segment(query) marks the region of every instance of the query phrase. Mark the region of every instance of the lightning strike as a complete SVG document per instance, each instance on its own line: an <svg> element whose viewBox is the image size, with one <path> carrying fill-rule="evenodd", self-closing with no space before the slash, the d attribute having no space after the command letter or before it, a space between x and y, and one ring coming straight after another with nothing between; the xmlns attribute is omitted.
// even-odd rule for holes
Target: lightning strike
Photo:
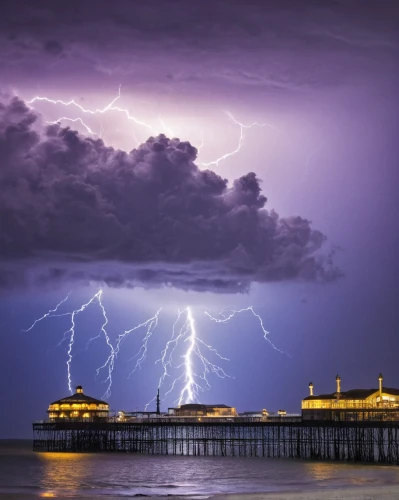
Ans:
<svg viewBox="0 0 399 500"><path fill-rule="evenodd" d="M178 382L183 382L183 387L180 391L177 401L178 406L184 403L196 402L199 401L199 393L206 389L210 389L208 375L212 373L221 378L230 377L221 367L211 362L203 353L201 347L212 353L222 360L229 361L228 359L220 355L217 350L198 337L195 320L191 308L189 307L183 310L178 310L177 317L173 325L171 338L167 342L161 354L161 358L156 361L156 364L161 363L163 371L158 383L158 389L165 383L167 377L170 377L172 368L183 372L175 377L165 395L165 397L173 392ZM174 361L174 354L179 344L182 346L183 354L179 355L182 361L178 363ZM197 373L194 366L197 361L202 367L201 373ZM145 409L156 399L154 398L145 405ZM179 329L177 324L181 323L182 317L186 317L185 318Z"/></svg>
<svg viewBox="0 0 399 500"><path fill-rule="evenodd" d="M167 133L168 137L172 138L175 137L175 134L172 129L168 126L166 124L161 116L158 116L158 120L163 130Z"/></svg>
<svg viewBox="0 0 399 500"><path fill-rule="evenodd" d="M85 310L90 305L94 302L97 301L102 310L104 321L101 327L101 332L104 334L106 341L112 352L113 350L110 340L105 328L108 322L108 320L102 302L102 289L100 289L89 301L85 303L79 308L69 312L63 313L58 313L59 307L68 300L71 292L61 301L57 305L54 309L50 309L46 314L34 321L34 323L27 329L22 331L27 332L32 330L38 323L46 319L56 317L64 317L69 316L71 320L71 325L69 329L64 332L62 340L57 344L59 346L68 339L67 355L67 359L66 363L67 367L67 384L70 392L72 395L72 386L71 365L73 358L72 352L75 339L75 330L76 326L75 319L77 315Z"/></svg>
<svg viewBox="0 0 399 500"><path fill-rule="evenodd" d="M62 121L69 121L75 123L77 122L81 124L86 130L90 135L101 137L101 131L99 135L91 129L81 118L71 118L64 116L63 116L54 121L48 121L45 123L55 125L53 124L58 124Z"/></svg>
<svg viewBox="0 0 399 500"><path fill-rule="evenodd" d="M171 394L179 383L183 384L176 401L178 405L195 402L199 402L199 393L210 389L209 376L214 375L220 378L230 377L223 368L210 360L204 353L208 352L222 361L230 361L223 356L211 345L205 342L198 336L196 322L191 308L187 307L183 310L178 310L176 319L173 324L171 337L166 343L160 357L155 363L160 363L163 370L158 382L158 389L166 383L167 378L172 377L172 369L177 373L164 396ZM141 346L137 353L132 359L136 359L135 365L129 376L142 367L147 355L149 342L159 322L159 318L162 308L158 309L154 315L145 321L119 334L113 344L107 331L108 317L103 302L103 292L101 288L88 301L72 311L61 313L58 309L69 299L70 293L53 308L34 321L30 327L23 331L28 332L35 328L39 322L55 317L70 317L70 328L64 332L63 337L58 346L67 341L67 381L68 389L72 394L72 378L71 369L76 331L76 317L92 304L97 302L101 310L103 321L100 328L100 332L86 343L86 351L93 340L103 337L109 349L109 354L106 360L96 371L97 377L102 370L106 370L107 376L102 382L108 385L102 398L107 399L111 396L115 363L123 344L128 336L140 329L145 329L145 334L142 340ZM274 349L281 353L286 354L275 346L269 338L269 333L265 328L261 316L255 312L253 306L240 309L225 308L215 318L207 311L203 312L209 319L217 323L227 323L238 314L249 311L258 320L265 339ZM155 398L145 405L145 410L153 402ZM180 352L180 357L176 353L177 348Z"/></svg>
<svg viewBox="0 0 399 500"><path fill-rule="evenodd" d="M103 382L108 384L107 388L102 398L108 399L111 394L111 389L113 382L112 376L116 359L120 351L122 344L130 334L142 328L147 328L146 334L144 338L143 343L139 351L140 357L136 362L136 366L131 373L133 373L141 364L144 360L147 352L147 343L158 323L158 318L162 308L160 308L153 316L144 322L137 325L130 329L125 331L117 337L115 344L115 348L111 348L111 352L104 364L95 370L97 377L103 369L108 369L108 374L106 378Z"/></svg>
<svg viewBox="0 0 399 500"><path fill-rule="evenodd" d="M59 99L52 99L45 96L35 96L26 103L31 106L37 102L46 102L51 104L77 108L83 114L92 116L97 115L103 115L108 112L118 112L124 114L128 121L132 121L137 125L144 127L155 134L160 133L153 126L137 118L130 113L128 109L114 105L121 97L121 86L119 86L117 95L112 101L102 108L89 109L84 107L73 99L66 101ZM275 126L265 123L254 122L248 125L239 122L228 110L226 114L231 121L240 128L239 138L237 147L233 150L228 152L213 160L206 162L198 162L199 166L207 168L213 166L218 167L221 162L239 153L244 144L244 130L254 127L268 127L277 130ZM46 122L53 125L62 121L68 121L74 123L80 123L88 134L102 138L103 136L103 125L101 124L100 132L95 132L81 117L75 118L63 116L56 120ZM158 120L161 130L171 138L176 136L175 132L167 125L162 117L158 115ZM203 138L198 149L198 155L205 144ZM134 140L139 144L139 140L133 135Z"/></svg>
<svg viewBox="0 0 399 500"><path fill-rule="evenodd" d="M148 342L151 337L154 330L158 324L158 317L161 310L160 308L155 315L151 319L147 321L147 330L145 335L142 341L142 344L138 352L133 358L137 358L135 366L129 376L133 373L138 369L141 369L141 366L146 357L148 348Z"/></svg>
<svg viewBox="0 0 399 500"><path fill-rule="evenodd" d="M196 333L195 322L190 308L187 306L187 319L189 331L189 335L185 342L187 342L188 340L189 346L184 356L183 357L184 361L183 365L185 369L185 384L180 394L178 402L179 407L184 400L188 403L195 401L195 394L198 387L194 379L192 356L194 350L196 346Z"/></svg>
<svg viewBox="0 0 399 500"><path fill-rule="evenodd" d="M176 327L179 321L183 311L178 310L177 318L173 325L172 330L172 335L169 341L167 342L165 347L161 354L161 358L154 363L156 364L160 361L164 370L159 380L158 387L161 387L164 382L166 377L169 376L168 367L172 367L173 354L175 350L177 345L183 334L183 329L180 330L179 335L175 336ZM169 351L169 355L167 355Z"/></svg>
<svg viewBox="0 0 399 500"><path fill-rule="evenodd" d="M90 109L84 107L73 99L66 101L59 99L53 99L43 96L36 96L27 102L28 106L40 101L56 105L61 105L67 107L74 107L84 114L93 116L98 114L102 115L110 111L115 111L124 114L129 121L133 121L135 124L146 128L152 132L154 127L130 114L129 110L115 105L115 104L121 97L121 86L119 86L118 93L116 97L108 104L103 108ZM73 122L80 122L85 129L92 135L100 136L100 134L95 132L80 118L73 119L73 118L63 116L53 122L47 122L50 123L57 123L62 120L65 120Z"/></svg>
<svg viewBox="0 0 399 500"><path fill-rule="evenodd" d="M277 348L274 344L269 337L270 332L265 329L261 316L254 311L253 306L248 306L248 307L236 310L232 309L224 308L219 314L220 318L216 318L211 315L208 311L204 311L204 314L211 320L217 323L226 323L232 319L237 314L249 311L258 319L263 335L264 339L273 347L273 349L283 354L287 354L287 353ZM225 315L225 311L229 311L229 314Z"/></svg>
<svg viewBox="0 0 399 500"><path fill-rule="evenodd" d="M73 347L75 338L75 326L76 328L75 320L75 316L80 313L84 311L88 306L96 300L101 303L102 290L99 290L87 303L83 304L80 308L75 310L71 312L71 326L69 330L67 330L66 335L70 334L69 335L69 340L67 354L68 357L67 362L67 372L68 388L71 394L73 393L72 388L71 365L73 357L72 352ZM105 328L104 327L104 323L101 329Z"/></svg>
<svg viewBox="0 0 399 500"><path fill-rule="evenodd" d="M224 154L218 158L209 162L200 162L199 165L205 167L215 166L218 167L220 162L225 160L230 157L236 155L241 149L244 143L244 129L248 129L255 126L262 127L269 127L275 129L274 125L271 125L264 123L253 122L252 124L246 125L243 124L234 118L234 117L231 113L227 111L226 114L231 120L232 122L240 127L240 132L238 144L237 148L230 152Z"/></svg>
<svg viewBox="0 0 399 500"><path fill-rule="evenodd" d="M34 323L27 329L21 331L25 333L31 331L36 325L36 324L49 317L54 317L53 313L56 313L61 305L65 303L69 298L71 292L68 292L67 296L58 303L54 309L51 309L41 317L35 320Z"/></svg>

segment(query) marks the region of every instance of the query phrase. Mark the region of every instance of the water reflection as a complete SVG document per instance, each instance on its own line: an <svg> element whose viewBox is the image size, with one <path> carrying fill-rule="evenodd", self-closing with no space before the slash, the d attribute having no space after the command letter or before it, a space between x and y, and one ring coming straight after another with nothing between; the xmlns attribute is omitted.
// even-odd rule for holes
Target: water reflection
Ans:
<svg viewBox="0 0 399 500"><path fill-rule="evenodd" d="M316 480L321 481L330 479L337 475L337 466L334 466L334 464L318 462L319 463L308 463L304 462L304 467L307 473Z"/></svg>
<svg viewBox="0 0 399 500"><path fill-rule="evenodd" d="M41 453L39 456L43 464L43 474L41 478L40 485L45 492L40 496L47 497L55 496L54 490L74 492L80 490L85 483L87 483L87 478L90 473L90 456L86 455L70 453Z"/></svg>
<svg viewBox="0 0 399 500"><path fill-rule="evenodd" d="M114 454L34 453L30 452L22 456L15 454L0 456L0 498L4 488L9 491L15 488L33 491L42 498L99 497L110 495L119 496L167 496L208 495L234 493L308 490L324 488L339 488L374 485L399 485L399 467L366 466L344 463L293 461L289 460L216 457L147 456L130 454Z"/></svg>
<svg viewBox="0 0 399 500"><path fill-rule="evenodd" d="M338 487L340 484L350 486L396 484L399 480L399 472L398 468L390 466L377 466L370 464L360 464L321 462L303 462L304 471L307 476L318 482L327 482L335 483Z"/></svg>

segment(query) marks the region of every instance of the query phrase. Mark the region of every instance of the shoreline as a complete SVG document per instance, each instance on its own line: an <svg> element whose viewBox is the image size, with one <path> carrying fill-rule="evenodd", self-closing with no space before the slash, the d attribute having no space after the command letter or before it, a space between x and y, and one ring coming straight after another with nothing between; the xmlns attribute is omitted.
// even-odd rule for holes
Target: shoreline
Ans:
<svg viewBox="0 0 399 500"><path fill-rule="evenodd" d="M399 500L399 484L393 484L391 485L380 485L358 486L353 486L345 488L324 488L307 490L272 492L256 493L222 494L218 494L211 496L212 500Z"/></svg>
<svg viewBox="0 0 399 500"><path fill-rule="evenodd" d="M84 495L58 494L56 490L29 492L0 492L0 500L20 500L32 498L74 498L74 500L98 500L102 499L113 500L129 499L142 497L151 500L261 500L399 500L399 484L391 484L389 485L381 485L353 486L345 488L325 488L306 490L290 490L269 492L245 493L227 493L205 494L173 495L160 495L126 494L112 495L105 494Z"/></svg>

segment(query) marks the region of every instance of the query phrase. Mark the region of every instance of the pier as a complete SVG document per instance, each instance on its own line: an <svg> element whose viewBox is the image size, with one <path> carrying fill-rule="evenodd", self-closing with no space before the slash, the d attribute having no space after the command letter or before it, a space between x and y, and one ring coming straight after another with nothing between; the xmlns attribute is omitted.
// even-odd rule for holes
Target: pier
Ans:
<svg viewBox="0 0 399 500"><path fill-rule="evenodd" d="M42 422L33 424L34 438L33 446L35 451L44 452L123 452L165 455L266 457L348 461L399 465L399 421L334 422L330 421L298 421L286 422L248 421L244 419L225 420L211 419L172 419L163 417L133 422L96 421Z"/></svg>

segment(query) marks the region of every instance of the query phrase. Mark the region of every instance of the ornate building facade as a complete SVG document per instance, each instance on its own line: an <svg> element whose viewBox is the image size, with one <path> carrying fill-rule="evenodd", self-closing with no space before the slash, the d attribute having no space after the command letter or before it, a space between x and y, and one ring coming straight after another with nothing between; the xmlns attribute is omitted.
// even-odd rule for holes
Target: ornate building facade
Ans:
<svg viewBox="0 0 399 500"><path fill-rule="evenodd" d="M346 391L341 391L341 380L338 374L336 378L336 392L329 394L313 395L314 387L312 381L309 385L310 395L302 400L302 420L316 420L353 421L378 420L383 421L390 420L399 421L399 389L389 388L383 386L383 377L381 373L378 379L379 383L379 387L370 389L353 389Z"/></svg>

